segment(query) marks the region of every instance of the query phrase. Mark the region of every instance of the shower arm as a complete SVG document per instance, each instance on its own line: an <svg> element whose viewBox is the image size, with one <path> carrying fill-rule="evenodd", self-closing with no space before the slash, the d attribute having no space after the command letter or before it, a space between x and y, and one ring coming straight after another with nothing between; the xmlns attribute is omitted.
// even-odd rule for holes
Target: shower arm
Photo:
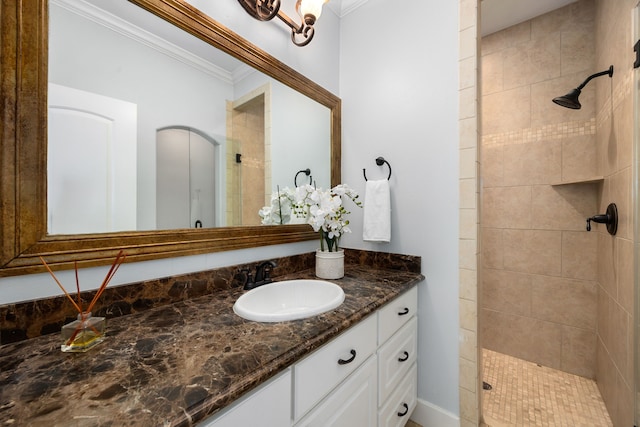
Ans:
<svg viewBox="0 0 640 427"><path fill-rule="evenodd" d="M608 70L596 73L588 77L581 85L576 88L580 92L588 83L590 81L594 78L605 75L609 75L609 77L612 77L613 73L613 65L611 65Z"/></svg>

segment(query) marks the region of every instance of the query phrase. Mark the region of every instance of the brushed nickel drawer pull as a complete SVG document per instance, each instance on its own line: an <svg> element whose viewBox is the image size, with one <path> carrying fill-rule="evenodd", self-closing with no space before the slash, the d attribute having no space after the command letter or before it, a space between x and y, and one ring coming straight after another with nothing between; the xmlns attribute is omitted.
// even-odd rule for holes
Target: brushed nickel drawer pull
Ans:
<svg viewBox="0 0 640 427"><path fill-rule="evenodd" d="M350 352L351 356L350 358L346 360L342 359L339 359L338 362L339 365L344 365L350 363L354 361L356 356L356 352L353 348Z"/></svg>
<svg viewBox="0 0 640 427"><path fill-rule="evenodd" d="M398 358L399 363L400 362L404 362L408 360L409 358L409 353L406 351L404 351L403 354L405 356Z"/></svg>

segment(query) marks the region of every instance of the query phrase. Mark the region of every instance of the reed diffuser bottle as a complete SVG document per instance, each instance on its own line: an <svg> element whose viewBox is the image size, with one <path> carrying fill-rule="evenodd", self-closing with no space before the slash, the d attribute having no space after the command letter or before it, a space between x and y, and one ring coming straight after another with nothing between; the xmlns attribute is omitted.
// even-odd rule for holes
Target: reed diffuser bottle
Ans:
<svg viewBox="0 0 640 427"><path fill-rule="evenodd" d="M91 312L83 312L78 314L76 320L63 326L61 331L63 342L60 349L64 352L85 352L97 344L104 340L106 329L106 322L104 317L93 317Z"/></svg>

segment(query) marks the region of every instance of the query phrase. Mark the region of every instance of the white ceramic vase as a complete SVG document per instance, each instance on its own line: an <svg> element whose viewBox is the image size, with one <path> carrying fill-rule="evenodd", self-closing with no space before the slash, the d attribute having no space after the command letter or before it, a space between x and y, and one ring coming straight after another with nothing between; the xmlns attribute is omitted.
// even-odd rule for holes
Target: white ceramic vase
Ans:
<svg viewBox="0 0 640 427"><path fill-rule="evenodd" d="M341 279L344 275L344 249L340 249L336 252L332 252L317 250L316 253L316 277L324 279Z"/></svg>

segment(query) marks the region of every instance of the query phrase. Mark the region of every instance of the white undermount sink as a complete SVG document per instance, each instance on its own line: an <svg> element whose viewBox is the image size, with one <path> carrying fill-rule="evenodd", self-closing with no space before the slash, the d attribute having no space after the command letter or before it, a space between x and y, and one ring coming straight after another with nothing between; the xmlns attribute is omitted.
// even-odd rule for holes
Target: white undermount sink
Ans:
<svg viewBox="0 0 640 427"><path fill-rule="evenodd" d="M341 305L345 297L343 289L334 283L320 280L300 279L275 282L253 289L244 294L235 302L233 309L236 314L248 320L264 322L277 322L308 318L329 311Z"/></svg>

